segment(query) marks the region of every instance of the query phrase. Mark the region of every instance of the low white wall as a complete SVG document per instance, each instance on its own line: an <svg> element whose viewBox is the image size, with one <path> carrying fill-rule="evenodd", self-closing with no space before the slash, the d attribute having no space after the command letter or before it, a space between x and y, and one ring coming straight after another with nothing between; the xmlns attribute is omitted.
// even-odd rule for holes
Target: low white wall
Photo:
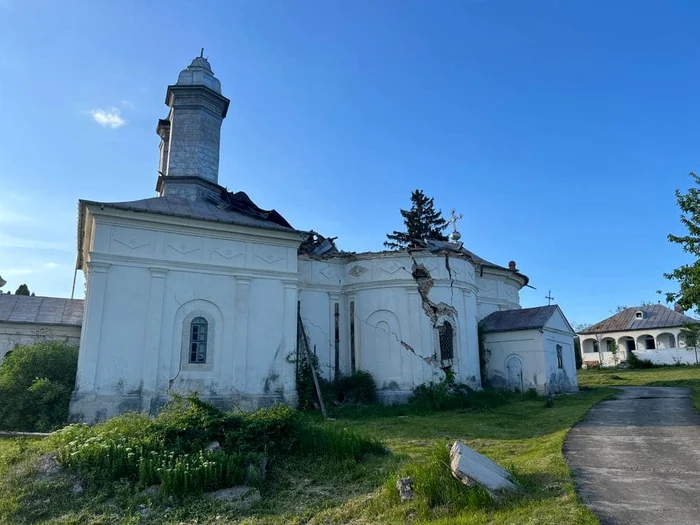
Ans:
<svg viewBox="0 0 700 525"><path fill-rule="evenodd" d="M639 350L634 352L639 359L649 359L655 364L671 365L678 364L698 364L698 359L694 348L672 348L671 349L659 350Z"/></svg>
<svg viewBox="0 0 700 525"><path fill-rule="evenodd" d="M697 359L695 349L691 348L671 348L667 349L643 350L635 350L634 353L639 359L647 359L658 365L664 365L687 364L692 365L699 364L700 358L700 349ZM616 360L611 352L602 352L602 367L612 367L616 366L627 359L627 352L619 352ZM600 361L600 353L583 353L583 365L597 366Z"/></svg>

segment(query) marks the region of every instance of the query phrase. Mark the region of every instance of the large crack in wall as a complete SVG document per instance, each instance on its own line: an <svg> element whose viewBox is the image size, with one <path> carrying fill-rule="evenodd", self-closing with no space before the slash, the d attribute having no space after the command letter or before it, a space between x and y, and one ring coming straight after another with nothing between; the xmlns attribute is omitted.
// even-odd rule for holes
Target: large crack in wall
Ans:
<svg viewBox="0 0 700 525"><path fill-rule="evenodd" d="M429 298L429 293L434 285L434 281L425 265L419 264L409 251L412 262L412 269L411 274L417 285L418 292L421 298L422 308L430 320L433 326L437 328L440 318L445 316L453 318L457 317L457 311L453 306L444 302L436 303ZM450 284L452 288L452 276L448 261L446 264L450 276Z"/></svg>

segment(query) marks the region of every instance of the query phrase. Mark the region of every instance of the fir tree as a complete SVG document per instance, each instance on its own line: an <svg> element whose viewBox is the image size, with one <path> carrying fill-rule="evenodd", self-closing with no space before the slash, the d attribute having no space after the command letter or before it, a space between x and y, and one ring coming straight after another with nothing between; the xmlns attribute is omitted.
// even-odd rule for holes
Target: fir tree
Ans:
<svg viewBox="0 0 700 525"><path fill-rule="evenodd" d="M387 240L384 244L388 249L397 250L409 247L415 242L426 239L446 241L447 237L442 234L448 223L442 216L441 211L434 209L434 199L426 197L422 190L414 190L411 195L411 201L412 205L410 210L400 210L406 228L404 232L395 231L391 234L387 234Z"/></svg>
<svg viewBox="0 0 700 525"><path fill-rule="evenodd" d="M29 296L30 292L27 285L25 284L21 284L18 288L15 293L15 295L22 295Z"/></svg>

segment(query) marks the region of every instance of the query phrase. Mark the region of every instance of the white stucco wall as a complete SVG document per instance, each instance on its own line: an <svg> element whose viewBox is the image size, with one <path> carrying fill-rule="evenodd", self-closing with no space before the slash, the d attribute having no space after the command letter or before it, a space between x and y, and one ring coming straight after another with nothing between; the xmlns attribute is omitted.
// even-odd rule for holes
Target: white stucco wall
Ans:
<svg viewBox="0 0 700 525"><path fill-rule="evenodd" d="M405 399L417 385L433 380L440 380L444 375L440 367L451 365L459 381L480 387L477 324L477 292L474 268L466 258L450 256L448 264L444 255L434 255L427 252L381 252L318 260L302 256L299 262L301 316L311 344L316 350L321 368L326 377L331 378L335 370L335 334L334 303L339 303L339 360L337 365L342 373L350 373L352 361L350 330L350 309L354 307L354 330L355 368L369 370L377 382L380 397L387 401ZM433 285L427 295L432 304L448 305L455 309L448 315L438 315L434 321L426 313L417 282L411 274L414 263L428 270ZM439 357L439 338L435 320L438 326L446 320L452 324L454 331L454 360L441 364Z"/></svg>
<svg viewBox="0 0 700 525"><path fill-rule="evenodd" d="M232 402L246 410L278 401L295 402L294 365L285 359L296 347L297 260L298 234L143 214L136 220L126 212L91 210L84 250L87 273L85 315L81 340L76 389L71 404L72 416L89 421L104 418L126 410L152 411L165 401L169 390L184 393L192 390L213 401ZM189 364L187 355L190 321L197 316L206 318L209 330L206 364Z"/></svg>
<svg viewBox="0 0 700 525"><path fill-rule="evenodd" d="M490 385L496 388L504 388L523 391L533 388L543 393L547 377L544 357L542 350L543 341L542 334L539 330L520 330L518 331L488 333L484 335L484 345L490 353L488 357L487 369Z"/></svg>
<svg viewBox="0 0 700 525"><path fill-rule="evenodd" d="M505 332L484 333L484 344L490 353L487 366L487 373L491 387L523 391L533 388L541 394L552 393L570 392L578 390L573 339L573 333L561 314L557 310L542 329L520 330ZM560 369L557 355L557 344L562 348L562 366Z"/></svg>
<svg viewBox="0 0 700 525"><path fill-rule="evenodd" d="M0 364L6 354L18 346L26 346L45 341L55 341L77 346L79 344L81 327L77 326L51 325L31 323L22 323L0 322Z"/></svg>
<svg viewBox="0 0 700 525"><path fill-rule="evenodd" d="M644 345L645 336L650 336L654 338L656 349L650 350L648 355L658 360L659 364L666 363L670 360L673 365L672 355L682 356L686 354L678 351L686 348L685 342L680 334L682 327L677 327L609 332L597 334L580 334L583 364L598 365L602 358L603 366L614 366L627 360L628 353L625 341L629 336L634 339L638 357L640 357L639 351L647 351ZM617 357L611 352L606 351L608 339L614 341L618 344ZM592 351L594 342L598 342L601 352ZM671 343L675 343L672 347Z"/></svg>

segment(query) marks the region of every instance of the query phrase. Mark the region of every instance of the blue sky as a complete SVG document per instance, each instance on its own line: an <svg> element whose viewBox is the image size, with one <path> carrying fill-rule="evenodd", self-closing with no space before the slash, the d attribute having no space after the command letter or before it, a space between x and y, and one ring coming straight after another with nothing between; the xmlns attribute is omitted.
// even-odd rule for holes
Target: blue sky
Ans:
<svg viewBox="0 0 700 525"><path fill-rule="evenodd" d="M609 315L616 305L659 300L656 290L674 288L662 275L686 260L679 248L666 242L668 232L681 232L673 191L691 184L687 172L700 169L700 49L697 43L700 3L693 1L469 0L428 2L403 0L326 2L322 1L117 2L0 0L0 272L11 291L25 281L37 295L69 296L74 275L77 199L120 201L154 196L158 155L157 119L166 116L165 88L203 47L232 104L222 132L220 183L232 190L244 190L262 207L278 209L295 227L338 237L342 250L380 250L386 233L401 227L400 207L408 207L411 189L422 188L446 214L453 207L465 215L460 227L467 248L501 265L513 259L538 290L522 290L523 306L545 305L548 289L572 322L591 323ZM82 296L82 277L78 278L77 296Z"/></svg>

